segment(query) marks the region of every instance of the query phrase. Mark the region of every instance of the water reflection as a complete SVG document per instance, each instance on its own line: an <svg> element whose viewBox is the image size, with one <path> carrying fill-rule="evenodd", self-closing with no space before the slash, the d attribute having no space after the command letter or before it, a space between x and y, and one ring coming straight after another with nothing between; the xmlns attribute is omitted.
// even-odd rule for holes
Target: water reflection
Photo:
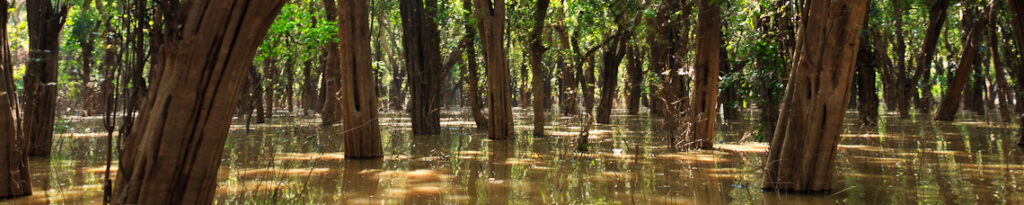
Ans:
<svg viewBox="0 0 1024 205"><path fill-rule="evenodd" d="M412 136L407 116L390 113L381 116L385 158L372 160L344 160L340 127L321 127L316 117L296 116L274 118L271 124L254 125L248 132L240 122L232 127L219 172L216 202L223 204L306 204L311 202L330 204L733 204L877 204L881 203L968 204L1024 204L1024 158L1016 141L1016 124L1004 123L967 113L957 123L932 122L926 114L903 120L887 114L876 128L856 126L855 113L849 114L836 162L836 193L807 195L760 191L761 165L769 145L750 141L755 119L727 122L718 126L719 140L714 151L677 152L669 150L662 133L660 119L643 116L614 115L612 125L595 125L590 131L590 153L576 153L574 144L583 124L579 118L552 115L546 138L532 138L531 111L516 109L518 138L514 141L490 141L460 110L444 110L442 135ZM78 128L57 136L55 153L51 158L31 158L34 195L0 202L4 204L93 204L101 201L105 151L105 136L97 134L100 118L74 118Z"/></svg>

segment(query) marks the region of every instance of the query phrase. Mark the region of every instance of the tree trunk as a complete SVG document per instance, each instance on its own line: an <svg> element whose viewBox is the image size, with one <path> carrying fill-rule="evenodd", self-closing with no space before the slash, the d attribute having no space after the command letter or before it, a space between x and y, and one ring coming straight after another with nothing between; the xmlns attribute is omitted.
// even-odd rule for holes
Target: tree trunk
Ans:
<svg viewBox="0 0 1024 205"><path fill-rule="evenodd" d="M466 32L464 38L471 40L465 45L465 57L467 62L466 66L467 74L466 85L470 103L471 110L470 111L478 129L485 129L488 121L482 111L484 108L480 98L477 56L475 48L475 42L477 31L470 22L466 21L465 28ZM473 4L472 0L463 0L463 9L467 11L473 11ZM468 12L466 17L467 19L472 18L472 12Z"/></svg>
<svg viewBox="0 0 1024 205"><path fill-rule="evenodd" d="M1014 110L1010 101L1010 89L1007 80L1006 73L1002 71L1002 62L999 53L999 30L995 29L996 24L996 20L991 20L990 36L992 35L989 42L992 49L992 67L995 71L995 87L999 100L999 117L1001 117L1003 122L1012 122ZM998 12L991 12L989 18L990 19L998 19ZM997 3L991 5L994 6L999 4Z"/></svg>
<svg viewBox="0 0 1024 205"><path fill-rule="evenodd" d="M438 9L436 0L400 0L400 6L403 29L403 42L409 81L409 89L412 96L409 112L412 119L413 134L440 134L440 114L442 85L447 76L442 71L442 60L440 55L439 32L433 19Z"/></svg>
<svg viewBox="0 0 1024 205"><path fill-rule="evenodd" d="M39 0L26 2L29 37L29 59L23 79L24 91L24 122L23 127L25 136L31 140L30 156L48 156L51 151L56 106L60 43L60 35L67 13L68 5L53 5L53 1L46 1Z"/></svg>
<svg viewBox="0 0 1024 205"><path fill-rule="evenodd" d="M987 15L990 10L986 8L980 19L973 24L963 44L964 46L962 51L961 58L957 64L957 68L952 79L948 90L941 102L938 110L935 115L934 119L938 121L950 121L954 120L956 114L959 109L962 94L971 75L979 49L980 38L984 28L988 23Z"/></svg>
<svg viewBox="0 0 1024 205"><path fill-rule="evenodd" d="M284 68L285 80L284 86L285 90L285 99L287 107L289 114L294 112L294 86L295 81L294 72L294 56L289 56L287 62L286 60Z"/></svg>
<svg viewBox="0 0 1024 205"><path fill-rule="evenodd" d="M850 89L859 43L859 36L868 0L851 0L849 1L807 1L803 6L790 78L786 90L782 112L769 151L766 165L763 184L764 189L781 191L812 192L826 191L832 188L833 163L842 130L844 115L850 94Z"/></svg>
<svg viewBox="0 0 1024 205"><path fill-rule="evenodd" d="M874 55L870 47L871 42L867 35L860 37L861 41L859 51L857 55L857 83L856 81L857 92L859 119L860 125L867 126L873 126L877 125L878 115L878 97L876 89L876 72L873 59ZM867 19L866 17L863 24L867 24Z"/></svg>
<svg viewBox="0 0 1024 205"><path fill-rule="evenodd" d="M542 36L549 3L549 0L538 0L534 9L533 20L533 27L529 35L530 43L529 58L533 78L532 82L533 102L534 126L533 135L536 137L544 137L544 127L546 123L545 114L545 99L546 101L545 85L547 81L544 77L546 72L542 59L547 48L543 45L543 41Z"/></svg>
<svg viewBox="0 0 1024 205"><path fill-rule="evenodd" d="M596 122L602 124L610 124L610 116L613 109L614 101L617 96L618 77L619 66L627 48L626 44L628 41L629 35L620 35L613 38L618 38L611 42L613 46L605 48L602 60L603 66L600 74L601 98L597 109ZM622 31L626 26L619 26L619 30Z"/></svg>
<svg viewBox="0 0 1024 205"><path fill-rule="evenodd" d="M308 59L304 62L303 71L303 79L301 87L301 100L303 111L303 115L308 115L311 110L315 112L316 108L315 102L317 102L316 84L317 82L312 72L312 59Z"/></svg>
<svg viewBox="0 0 1024 205"><path fill-rule="evenodd" d="M665 36L667 42L659 42L659 46L665 50L652 49L652 52L659 52L657 61L661 70L663 87L660 88L660 94L661 100L657 100L663 107L663 113L665 117L663 124L664 128L668 131L668 143L671 149L675 149L676 142L675 135L682 132L681 128L685 103L683 90L684 84L681 69L682 65L687 53L690 42L689 35L689 22L692 6L691 1L683 2L680 14L678 19L673 18L675 11L680 6L673 1L665 1L665 5L659 11L659 16L667 17L666 23L661 23L662 26L660 35Z"/></svg>
<svg viewBox="0 0 1024 205"><path fill-rule="evenodd" d="M488 120L488 134L489 138L502 140L511 138L514 131L511 104L511 91L509 87L509 72L507 60L503 46L503 38L505 23L505 4L504 0L475 0L476 13L478 17L477 22L484 48L486 71L488 79L488 90L487 101L490 108Z"/></svg>
<svg viewBox="0 0 1024 205"><path fill-rule="evenodd" d="M903 7L900 0L889 1L892 5L895 20L893 26L896 39L893 43L893 50L895 58L895 71L896 79L895 86L896 92L895 94L898 112L901 119L908 119L910 116L910 98L917 95L912 93L917 89L912 88L913 82L911 82L907 74L908 72L906 57L906 43L903 30Z"/></svg>
<svg viewBox="0 0 1024 205"><path fill-rule="evenodd" d="M343 86L340 93L342 97L342 116L344 131L344 150L346 158L378 158L383 156L378 117L378 103L375 88L376 84L372 75L373 69L371 63L370 37L368 8L367 1L361 0L341 0L339 4L340 68L342 80L349 86Z"/></svg>
<svg viewBox="0 0 1024 205"><path fill-rule="evenodd" d="M275 99L276 95L275 90L277 82L279 71L275 64L275 60L273 54L269 54L267 58L264 61L264 74L266 82L264 97L264 103L265 107L264 118L268 119L273 116L275 107Z"/></svg>
<svg viewBox="0 0 1024 205"><path fill-rule="evenodd" d="M928 25L925 34L924 44L921 48L920 58L917 63L917 69L911 83L916 83L920 82L922 91L919 100L916 104L921 113L930 113L934 103L934 99L931 92L932 88L932 84L930 79L931 65L935 55L938 38L947 18L948 8L950 4L950 0L936 0L929 10Z"/></svg>
<svg viewBox="0 0 1024 205"><path fill-rule="evenodd" d="M713 149L715 120L718 94L718 81L721 46L721 25L720 6L707 0L700 0L698 4L698 21L696 61L693 67L694 87L690 95L690 107L687 113L687 121L691 126L684 142L691 149Z"/></svg>
<svg viewBox="0 0 1024 205"><path fill-rule="evenodd" d="M96 114L97 107L94 103L94 90L90 85L92 82L93 59L95 47L95 42L93 34L93 28L88 28L86 32L87 34L80 38L85 38L80 40L79 45L82 51L80 56L81 70L79 76L81 83L79 86L79 99L82 110L82 116L90 116Z"/></svg>
<svg viewBox="0 0 1024 205"><path fill-rule="evenodd" d="M137 124L131 131L125 143L115 190L113 204L212 204L216 189L216 177L234 109L229 109L237 103L256 50L285 0L271 0L252 2L245 0L224 0L214 1L198 0L184 5L169 1L161 1L162 5L183 10L163 10L164 32L180 34L164 36L156 45L160 50L154 58L162 59L158 67L151 84L153 89L140 111Z"/></svg>
<svg viewBox="0 0 1024 205"><path fill-rule="evenodd" d="M0 40L0 148L0 195L0 199L30 195L32 194L30 176L28 165L28 152L30 140L24 135L23 124L20 111L20 105L13 76L14 70L12 64L6 27L0 27ZM8 22L8 1L0 1L0 22Z"/></svg>
<svg viewBox="0 0 1024 205"><path fill-rule="evenodd" d="M582 82L583 98L584 112L587 114L592 115L595 102L594 88L595 84L595 77L594 75L595 71L596 61L594 57L590 56L587 61L587 65L581 74L577 74L577 77L580 77L585 80Z"/></svg>
<svg viewBox="0 0 1024 205"><path fill-rule="evenodd" d="M561 66L559 70L560 75L563 79L564 90L561 91L564 93L564 98L560 100L560 108L562 111L562 115L571 116L579 114L579 104L578 100L579 92L579 78L577 78L579 65L575 64L573 65L569 65ZM570 42L568 34L565 30L565 26L560 26L555 28L559 35L560 49L567 50L571 49L570 46ZM563 57L559 57L560 62L564 61Z"/></svg>
<svg viewBox="0 0 1024 205"><path fill-rule="evenodd" d="M342 74L339 67L340 56L338 43L333 41L326 42L326 65L324 69L323 79L324 87L322 88L325 92L323 98L321 117L322 119L321 125L333 125L339 123L342 117L341 102L339 94L342 88ZM336 0L323 0L322 2L325 6L327 21L338 21L338 12Z"/></svg>
<svg viewBox="0 0 1024 205"><path fill-rule="evenodd" d="M626 102L627 110L627 114L632 115L638 115L640 108L640 99L643 94L642 90L643 78L643 69L642 71L643 62L640 60L642 55L637 48L632 46L627 49L627 57L628 63L626 64L627 78L628 79L626 88L627 92Z"/></svg>
<svg viewBox="0 0 1024 205"><path fill-rule="evenodd" d="M739 93L740 82L737 80L732 80L732 82L723 82L724 87L722 90L720 103L719 104L723 106L723 113L724 119L728 121L739 120L741 116L740 108L743 102ZM732 65L729 61L727 46L723 35L722 43L719 54L720 60L719 64L722 71L720 76L723 78L733 76L741 70L744 66L744 64L736 65Z"/></svg>

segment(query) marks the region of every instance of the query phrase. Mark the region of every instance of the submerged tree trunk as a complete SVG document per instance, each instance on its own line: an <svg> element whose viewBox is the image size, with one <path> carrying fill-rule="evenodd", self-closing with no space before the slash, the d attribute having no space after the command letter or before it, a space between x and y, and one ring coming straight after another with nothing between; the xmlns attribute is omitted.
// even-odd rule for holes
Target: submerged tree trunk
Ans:
<svg viewBox="0 0 1024 205"><path fill-rule="evenodd" d="M31 140L30 156L48 156L51 151L56 107L60 43L60 34L65 22L68 8L66 4L53 6L54 1L42 0L35 0L26 2L29 37L29 61L26 65L25 75L23 79L24 91L24 135Z"/></svg>
<svg viewBox="0 0 1024 205"><path fill-rule="evenodd" d="M896 105L900 118L907 119L910 117L910 99L917 94L915 94L916 89L912 87L913 85L909 78L906 57L906 44L903 26L903 10L901 0L891 0L890 2L893 9L894 19L894 23L893 27L896 39L893 43L893 50L895 58L895 84L896 93L894 93L896 97Z"/></svg>
<svg viewBox="0 0 1024 205"><path fill-rule="evenodd" d="M860 37L861 41L859 51L857 55L856 71L857 73L856 81L859 119L859 124L865 126L873 126L877 125L878 115L878 105L879 101L876 89L876 72L873 57L875 55L872 51L870 46L871 42L866 34ZM867 18L865 18L864 23L867 24Z"/></svg>
<svg viewBox="0 0 1024 205"><path fill-rule="evenodd" d="M1015 37L1019 52L1024 52L1024 32L1019 32L1024 30L1024 3L1019 0L1009 0L1009 10L1012 11L1014 17L1012 21L1015 29L1017 31ZM1018 132L1019 138L1018 145L1024 146L1024 109L1017 108L1017 112L1018 118L1022 118L1019 120L1020 126ZM1024 87L1024 81L1019 79L1024 79L1024 65L1018 65L1019 70L1014 72L1018 75L1015 81L1019 90ZM1024 94L1018 93L1018 99L1022 98ZM1022 103L1018 101L1018 105L1022 105Z"/></svg>
<svg viewBox="0 0 1024 205"><path fill-rule="evenodd" d="M617 96L618 77L619 66L625 53L630 35L624 33L623 35L615 36L611 46L605 49L602 60L603 66L600 74L601 98L597 109L596 122L602 124L606 124L610 123L610 116L613 109L614 101ZM625 26L620 25L619 30L625 29Z"/></svg>
<svg viewBox="0 0 1024 205"><path fill-rule="evenodd" d="M369 18L367 1L361 0L341 0L339 4L340 68L342 80L348 86L343 86L340 92L342 109L344 133L343 132L345 158L378 158L383 156L378 115L378 103L375 88L376 84L373 77L371 62Z"/></svg>
<svg viewBox="0 0 1024 205"><path fill-rule="evenodd" d="M585 81L581 82L582 86L583 94L583 100L584 112L589 115L593 115L593 110L595 102L595 90L594 86L595 86L596 77L594 76L596 63L595 57L589 55L587 62L587 64L582 73L576 75L581 78Z"/></svg>
<svg viewBox="0 0 1024 205"><path fill-rule="evenodd" d="M627 77L628 81L625 89L627 92L626 102L627 110L627 114L632 115L638 115L641 106L640 101L642 95L643 71L642 69L643 63L640 59L642 55L639 50L634 46L627 47L627 53L626 58L628 61L626 64Z"/></svg>
<svg viewBox="0 0 1024 205"><path fill-rule="evenodd" d="M486 71L488 79L488 90L487 101L490 108L488 115L488 136L492 139L510 139L514 131L511 104L511 95L508 64L503 45L503 38L505 23L505 4L504 0L475 0L475 9L477 16L477 22L484 48Z"/></svg>
<svg viewBox="0 0 1024 205"><path fill-rule="evenodd" d="M832 182L834 159L842 130L842 123L850 95L850 89L859 43L859 36L868 0L850 0L848 1L806 1L803 7L790 79L786 89L782 111L770 148L764 174L763 188L769 190L804 192L826 191L832 189Z"/></svg>
<svg viewBox="0 0 1024 205"><path fill-rule="evenodd" d="M436 0L400 0L400 6L403 29L403 41L411 98L411 102L409 110L414 134L440 134L440 114L442 85L445 78L442 68L442 61L440 53L440 46L439 31L433 18L438 9Z"/></svg>
<svg viewBox="0 0 1024 205"><path fill-rule="evenodd" d="M916 103L920 113L930 113L934 102L934 98L931 93L932 85L930 78L931 69L931 64L936 53L936 47L939 36L947 18L948 8L950 4L950 0L936 0L929 10L928 23L925 33L924 43L921 48L920 57L917 63L917 69L911 83L920 83L922 92L918 102Z"/></svg>
<svg viewBox="0 0 1024 205"><path fill-rule="evenodd" d="M561 66L559 70L560 74L563 80L564 90L561 91L564 93L564 98L560 100L560 108L562 111L562 115L571 116L579 114L579 106L578 97L580 92L579 85L578 70L580 62L573 62L577 64ZM570 50L570 42L568 34L565 30L565 26L560 26L555 28L558 33L561 49L566 50ZM560 61L564 60L563 57L559 57ZM576 53L576 49L571 49ZM575 48L579 47L571 47Z"/></svg>
<svg viewBox="0 0 1024 205"><path fill-rule="evenodd" d="M339 123L342 117L341 102L339 94L342 88L341 82L342 78L342 74L339 67L340 56L339 46L337 42L329 41L326 44L326 65L323 72L323 88L324 92L321 115L321 125L333 125ZM323 0L327 21L338 21L338 12L336 0Z"/></svg>
<svg viewBox="0 0 1024 205"><path fill-rule="evenodd" d="M30 140L24 134L19 101L13 76L14 72L12 65L6 27L0 27L0 47L0 149L0 185L0 199L23 196L32 194L30 176L28 165L28 152ZM0 1L0 22L8 22L8 1Z"/></svg>
<svg viewBox="0 0 1024 205"><path fill-rule="evenodd" d="M938 121L950 121L954 120L955 116L959 109L963 92L974 68L975 63L979 50L980 39L984 29L988 22L987 15L990 11L987 7L981 17L971 28L963 44L964 46L960 59L957 64L957 68L952 79L948 90L941 102L938 110L935 115L934 119Z"/></svg>
<svg viewBox="0 0 1024 205"><path fill-rule="evenodd" d="M713 3L709 0L700 0L698 4L698 18L696 54L696 61L693 67L694 86L690 95L690 105L687 114L687 120L690 125L684 143L691 149L713 149L714 132L718 94L719 56L721 48L721 24L720 7L717 2Z"/></svg>
<svg viewBox="0 0 1024 205"><path fill-rule="evenodd" d="M533 77L532 84L533 103L534 125L533 135L537 137L544 137L544 127L546 123L545 114L546 97L545 86L547 81L544 77L546 72L543 63L544 52L548 49L543 44L542 34L543 34L549 1L547 0L537 0L533 18L534 18L533 27L529 35L530 42L529 59Z"/></svg>
<svg viewBox="0 0 1024 205"><path fill-rule="evenodd" d="M996 90L998 98L999 110L1000 116L1003 121L1008 123L1012 121L1012 113L1014 113L1010 99L1010 89L1006 80L1003 66L1000 56L999 47L999 34L996 21L990 21L990 44L991 50L992 66L995 71L994 76L996 83ZM992 19L998 19L998 12L991 12L989 18ZM995 6L999 4L994 4L991 6Z"/></svg>
<svg viewBox="0 0 1024 205"><path fill-rule="evenodd" d="M465 45L466 70L467 74L466 85L471 108L470 112L478 129L486 129L488 121L486 117L483 113L484 106L480 97L477 56L475 48L475 42L477 31L469 21L466 22L465 27L466 32L464 38L470 40ZM472 0L463 0L463 9L467 11L473 11L473 4ZM472 18L472 12L468 12L466 18L468 19Z"/></svg>
<svg viewBox="0 0 1024 205"><path fill-rule="evenodd" d="M154 58L162 59L151 83L153 89L140 111L137 122L126 139L113 199L113 204L212 204L216 191L216 177L234 109L229 109L237 104L256 50L285 0L250 1L246 0L198 0L184 5L170 1L161 1L162 5L182 10L162 10L163 33L176 34L164 36L156 46L160 50Z"/></svg>

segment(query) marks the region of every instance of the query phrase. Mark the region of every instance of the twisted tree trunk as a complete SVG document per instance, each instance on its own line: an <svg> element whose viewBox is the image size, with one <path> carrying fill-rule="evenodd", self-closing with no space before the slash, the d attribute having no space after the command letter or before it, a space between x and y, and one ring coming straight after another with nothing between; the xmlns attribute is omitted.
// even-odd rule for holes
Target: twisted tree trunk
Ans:
<svg viewBox="0 0 1024 205"><path fill-rule="evenodd" d="M807 1L803 6L792 70L784 99L782 110L769 152L762 186L766 189L784 191L809 192L827 191L832 188L833 163L842 128L842 123L850 95L850 89L859 43L859 36L868 0L849 0L847 1Z"/></svg>
<svg viewBox="0 0 1024 205"><path fill-rule="evenodd" d="M161 10L164 33L178 35L162 35L159 44L153 45L160 48L155 58L162 59L151 83L152 89L140 111L137 123L130 132L121 160L113 201L114 204L211 204L215 195L217 173L234 109L237 104L256 50L285 0L197 0L187 4L171 1L160 1L168 10Z"/></svg>

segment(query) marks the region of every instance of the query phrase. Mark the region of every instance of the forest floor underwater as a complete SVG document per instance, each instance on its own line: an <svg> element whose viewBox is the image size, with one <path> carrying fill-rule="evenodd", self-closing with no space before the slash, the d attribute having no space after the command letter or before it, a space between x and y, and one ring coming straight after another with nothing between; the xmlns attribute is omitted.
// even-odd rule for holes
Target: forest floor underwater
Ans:
<svg viewBox="0 0 1024 205"><path fill-rule="evenodd" d="M956 122L933 122L930 116L918 114L906 121L890 113L882 116L877 127L856 126L856 112L848 112L836 160L835 191L825 194L788 194L761 190L762 170L768 147L766 143L750 142L757 115L755 111L747 111L741 121L718 122L715 151L669 151L660 119L645 114L630 116L617 109L609 125L595 124L590 131L588 153L576 152L575 143L583 124L579 117L567 117L548 113L547 137L532 137L532 111L515 108L516 140L488 141L485 130L478 130L465 110L444 110L442 120L442 135L412 135L408 114L384 113L380 119L385 158L372 160L344 160L339 126L322 127L317 115L304 116L300 113L278 113L264 124L254 124L247 132L244 120L235 118L221 161L215 203L224 204L732 204L1024 204L1024 148L1017 145L1016 123L998 122L995 112L984 116L962 111ZM101 117L65 117L59 122L52 157L30 159L33 195L4 201L0 204L97 204L102 202L107 140Z"/></svg>

